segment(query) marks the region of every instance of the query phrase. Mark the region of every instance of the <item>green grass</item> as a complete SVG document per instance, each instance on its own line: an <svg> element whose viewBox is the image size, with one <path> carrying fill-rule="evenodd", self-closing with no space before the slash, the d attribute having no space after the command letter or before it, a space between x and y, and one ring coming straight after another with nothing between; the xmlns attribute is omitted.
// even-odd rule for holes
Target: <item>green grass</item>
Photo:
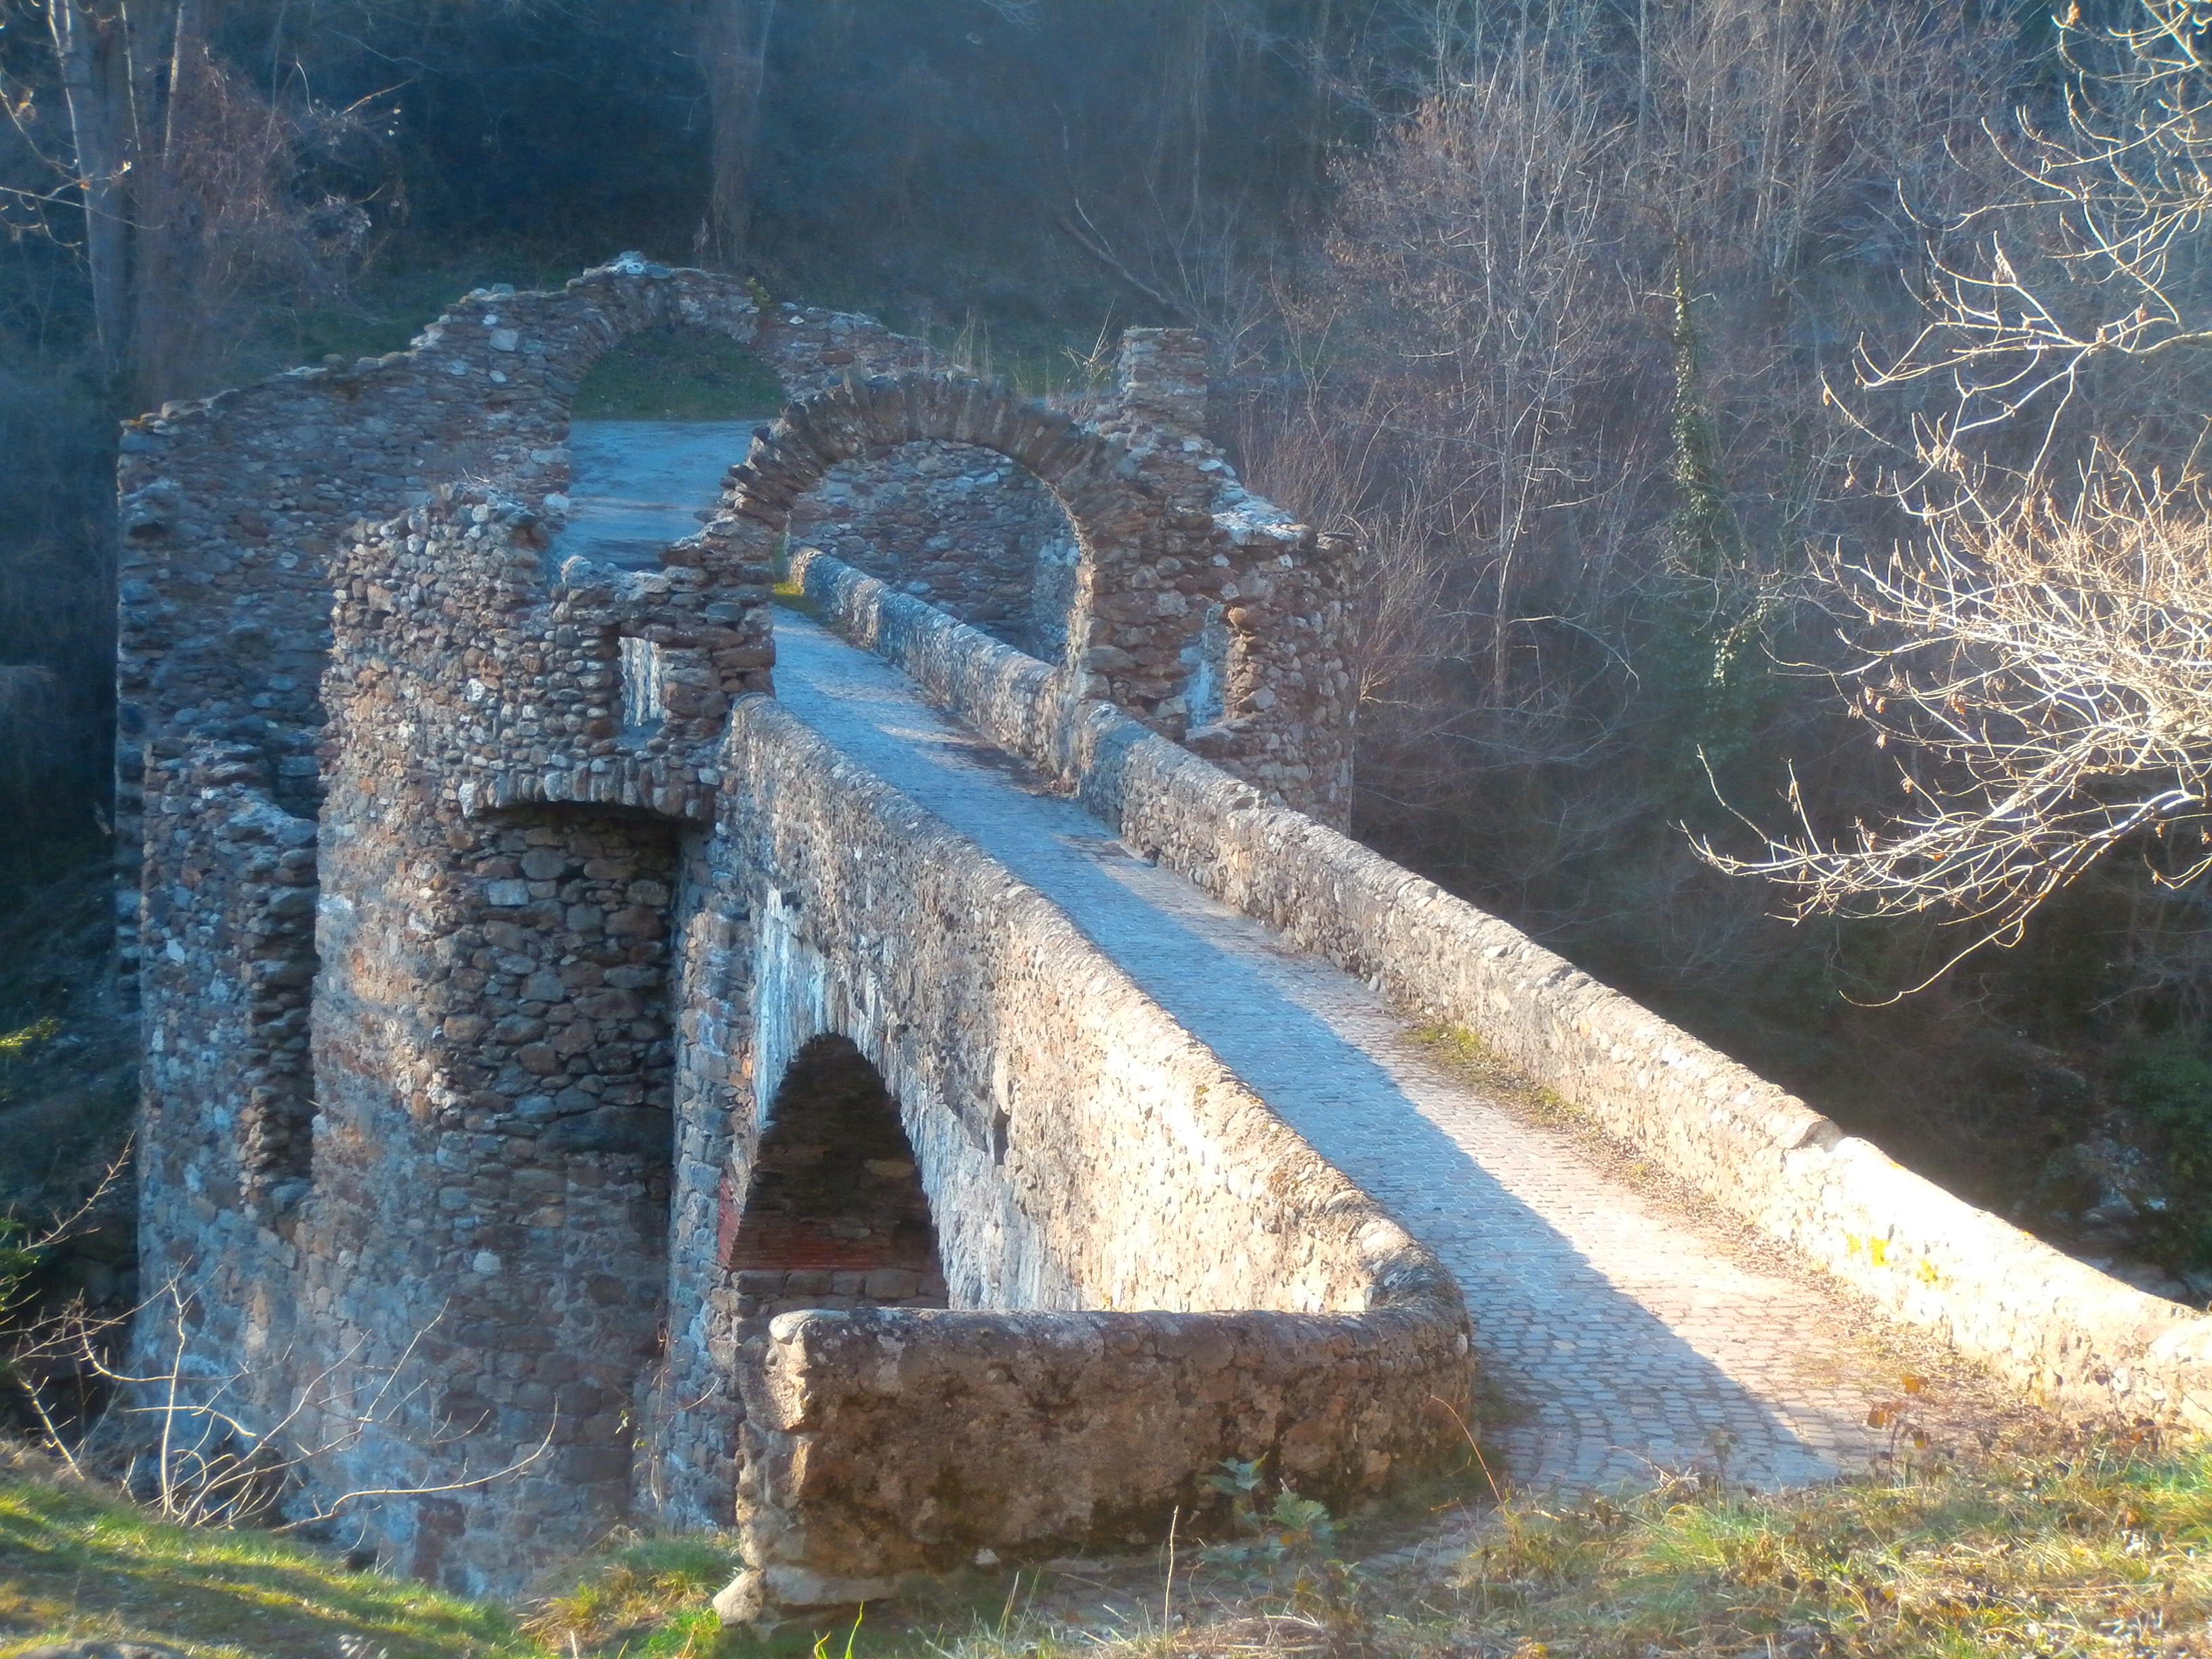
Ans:
<svg viewBox="0 0 2212 1659"><path fill-rule="evenodd" d="M703 421L772 416L787 400L780 383L763 361L747 347L723 337L700 331L653 330L635 337L599 360L579 384L573 410L579 418Z"/></svg>
<svg viewBox="0 0 2212 1659"><path fill-rule="evenodd" d="M343 303L295 310L270 309L240 373L241 380L333 356L346 362L398 349L465 292L505 282L521 289L558 289L580 268L517 252L488 250L465 259L366 272L351 284ZM763 361L744 345L701 331L659 330L634 338L595 364L577 390L574 413L583 418L709 420L753 417L774 412L786 401L781 386Z"/></svg>
<svg viewBox="0 0 2212 1659"><path fill-rule="evenodd" d="M82 1486L45 1478L27 1464L0 1460L0 1656L43 1641L92 1637L161 1641L207 1659L332 1659L341 1634L367 1636L395 1659L477 1659L481 1656L538 1656L544 1651L504 1609L374 1573L349 1572L333 1559L263 1532L176 1527Z"/></svg>
<svg viewBox="0 0 2212 1659"><path fill-rule="evenodd" d="M334 356L346 362L406 348L419 331L467 291L505 282L521 289L558 288L581 269L520 251L488 248L417 264L374 262L349 283L343 299L322 305L295 307L269 306L260 313L258 331L230 377L232 384Z"/></svg>

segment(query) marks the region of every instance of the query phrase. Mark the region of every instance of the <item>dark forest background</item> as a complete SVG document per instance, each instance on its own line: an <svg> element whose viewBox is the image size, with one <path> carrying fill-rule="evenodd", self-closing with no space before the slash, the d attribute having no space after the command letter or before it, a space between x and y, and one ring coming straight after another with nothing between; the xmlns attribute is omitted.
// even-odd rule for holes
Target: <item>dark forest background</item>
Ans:
<svg viewBox="0 0 2212 1659"><path fill-rule="evenodd" d="M110 462L117 417L323 356L390 349L471 285L556 282L621 250L748 272L777 297L868 310L1040 391L1082 381L1121 325L1174 322L1206 330L1218 360L1217 425L1257 489L1367 549L1358 834L1650 1003L1954 1188L2167 1293L2212 1297L2212 1005L2203 884L2160 886L2141 849L2123 848L2045 904L2013 948L1980 951L1909 996L1960 945L1944 915L1786 922L1771 885L1724 876L1693 854L1692 836L1741 836L1729 805L1778 822L1789 788L1838 823L1895 805L1899 773L1826 673L1849 655L1806 573L1820 550L1881 549L1917 532L1881 483L1891 432L1924 392L1857 395L1856 351L1898 349L1923 325L1929 264L2008 183L1991 131L2064 115L2078 76L2044 6L1921 0L0 0L0 811L10 830L16 949L0 986L0 1030L47 1013L88 1020L108 763ZM130 153L107 246L86 216L85 128L55 7L70 12ZM2156 390L2099 381L2081 419L2193 453L2199 371L2167 365Z"/></svg>

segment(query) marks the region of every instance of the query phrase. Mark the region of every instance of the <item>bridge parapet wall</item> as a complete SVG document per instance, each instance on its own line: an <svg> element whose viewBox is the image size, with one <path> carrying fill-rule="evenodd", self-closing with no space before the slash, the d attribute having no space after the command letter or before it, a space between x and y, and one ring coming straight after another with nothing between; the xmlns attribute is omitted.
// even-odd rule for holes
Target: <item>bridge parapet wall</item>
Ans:
<svg viewBox="0 0 2212 1659"><path fill-rule="evenodd" d="M797 567L805 591L844 634L889 656L942 705L1067 786L1128 844L1379 989L1412 1018L1460 1029L1668 1170L1910 1321L1931 1328L2038 1397L2071 1409L2212 1425L2212 1319L2116 1281L1913 1175L1787 1093L1577 969L1514 928L1312 819L1268 803L1249 787L1091 699L1060 673L824 556Z"/></svg>
<svg viewBox="0 0 2212 1659"><path fill-rule="evenodd" d="M876 1066L898 1104L934 1212L953 1310L788 1313L746 1330L701 1326L674 1339L734 1352L744 1451L736 1518L750 1570L729 1609L881 1595L899 1572L958 1565L981 1547L1020 1551L1151 1529L1208 1499L1201 1477L1224 1458L1258 1459L1302 1492L1332 1498L1364 1490L1460 1443L1469 1373L1465 1315L1449 1276L1040 896L903 796L852 764L773 701L749 699L734 711L719 821L732 856L767 885L756 916L752 1077L762 1106L799 1045L825 1031L850 1039Z"/></svg>

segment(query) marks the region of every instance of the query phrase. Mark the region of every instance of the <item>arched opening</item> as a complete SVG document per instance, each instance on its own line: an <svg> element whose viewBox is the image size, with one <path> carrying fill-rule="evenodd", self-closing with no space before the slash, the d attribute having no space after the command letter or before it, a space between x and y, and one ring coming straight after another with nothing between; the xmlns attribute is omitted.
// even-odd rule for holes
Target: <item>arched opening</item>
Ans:
<svg viewBox="0 0 2212 1659"><path fill-rule="evenodd" d="M948 1304L936 1232L911 1144L880 1073L848 1039L824 1035L802 1047L776 1091L755 1159L745 1202L727 1250L726 1266L737 1274L739 1317L764 1316L802 1308L849 1308L866 1304L943 1309Z"/></svg>
<svg viewBox="0 0 2212 1659"><path fill-rule="evenodd" d="M623 568L658 568L662 548L699 530L698 511L714 502L722 473L745 453L753 428L775 418L787 395L772 368L751 348L716 331L696 328L661 327L641 331L602 355L577 383L568 436L568 520L559 550Z"/></svg>
<svg viewBox="0 0 2212 1659"><path fill-rule="evenodd" d="M922 439L838 462L791 509L788 529L794 544L811 545L982 629L1006 644L1047 660L1056 660L1065 650L1079 556L1076 530L1053 491L1024 465L994 449L943 439Z"/></svg>

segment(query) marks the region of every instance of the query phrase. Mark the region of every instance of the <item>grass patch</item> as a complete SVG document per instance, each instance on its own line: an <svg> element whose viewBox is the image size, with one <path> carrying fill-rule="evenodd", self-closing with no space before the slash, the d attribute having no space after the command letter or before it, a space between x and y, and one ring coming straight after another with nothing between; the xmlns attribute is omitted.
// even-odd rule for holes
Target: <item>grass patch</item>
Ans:
<svg viewBox="0 0 2212 1659"><path fill-rule="evenodd" d="M1433 1604L1438 1629L1457 1638L1580 1655L1768 1651L1862 1655L2203 1655L2212 1651L2212 1452L2150 1452L2123 1437L1986 1456L1970 1465L1765 1498L1668 1489L1624 1502L1553 1508L1507 1505L1492 1533Z"/></svg>
<svg viewBox="0 0 2212 1659"><path fill-rule="evenodd" d="M1115 1626L1076 1626L1109 1587L1051 1575L963 1583L905 1607L872 1608L856 1632L849 1612L797 1620L765 1638L722 1630L707 1604L736 1565L726 1538L622 1540L583 1565L570 1590L521 1615L342 1565L312 1551L247 1530L179 1529L18 1463L0 1466L0 1656L54 1638L131 1638L168 1643L204 1659L329 1659L341 1634L362 1636L395 1658L797 1659L805 1655L962 1659L1148 1659L1273 1654L1635 1659L1688 1654L1865 1659L1993 1655L2196 1659L2212 1655L2212 1450L2130 1436L2048 1432L2017 1443L1808 1491L1759 1496L1680 1480L1644 1495L1558 1503L1516 1498L1493 1510L1460 1558L1386 1570L1319 1559L1346 1540L1316 1528L1314 1547L1260 1583L1185 1550L1171 1589L1123 1571Z"/></svg>
<svg viewBox="0 0 2212 1659"><path fill-rule="evenodd" d="M1502 1059L1482 1038L1463 1026L1435 1023L1413 1029L1411 1038L1443 1070L1469 1088L1517 1109L1524 1115L1546 1126L1561 1128L1587 1127L1589 1119L1553 1089L1536 1084Z"/></svg>
<svg viewBox="0 0 2212 1659"><path fill-rule="evenodd" d="M0 1452L0 1656L42 1641L97 1637L161 1642L210 1659L332 1659L340 1635L362 1635L396 1659L473 1659L508 1655L535 1656L544 1651L496 1604L464 1600L375 1572L349 1572L339 1561L295 1543L251 1529L190 1528L163 1523L137 1507L71 1483L53 1480Z"/></svg>
<svg viewBox="0 0 2212 1659"><path fill-rule="evenodd" d="M735 1550L720 1540L700 1537L640 1539L623 1545L590 1564L570 1594L551 1597L526 1621L523 1628L556 1652L625 1650L631 1659L699 1659L715 1651L724 1639L719 1621L707 1603L736 1574L739 1563Z"/></svg>
<svg viewBox="0 0 2212 1659"><path fill-rule="evenodd" d="M490 247L411 264L400 257L374 262L349 283L342 296L322 305L261 307L257 337L247 345L230 378L235 384L333 356L347 362L407 348L417 333L465 293L506 282L521 289L558 289L582 267L523 251Z"/></svg>

